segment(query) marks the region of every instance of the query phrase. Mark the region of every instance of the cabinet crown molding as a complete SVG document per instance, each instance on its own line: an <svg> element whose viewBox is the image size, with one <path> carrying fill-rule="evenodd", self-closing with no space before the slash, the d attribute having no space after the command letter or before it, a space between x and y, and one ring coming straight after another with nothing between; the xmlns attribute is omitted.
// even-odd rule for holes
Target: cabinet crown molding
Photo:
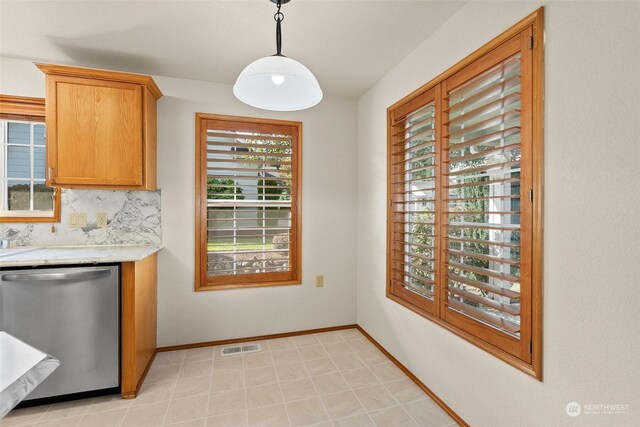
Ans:
<svg viewBox="0 0 640 427"><path fill-rule="evenodd" d="M45 64L38 63L34 64L46 75L53 75L82 78L88 78L134 84L145 86L157 100L163 96L161 91L151 76L139 74L97 69L70 66L53 64Z"/></svg>

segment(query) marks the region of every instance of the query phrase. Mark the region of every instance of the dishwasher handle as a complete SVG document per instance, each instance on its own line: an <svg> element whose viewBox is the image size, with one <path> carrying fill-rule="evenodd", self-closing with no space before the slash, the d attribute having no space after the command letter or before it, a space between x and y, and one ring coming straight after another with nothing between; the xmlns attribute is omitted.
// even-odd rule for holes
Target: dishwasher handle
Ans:
<svg viewBox="0 0 640 427"><path fill-rule="evenodd" d="M50 273L36 273L14 274L5 274L0 276L2 281L9 282L32 282L45 281L68 282L90 280L92 280L111 276L111 269L94 269L89 271Z"/></svg>

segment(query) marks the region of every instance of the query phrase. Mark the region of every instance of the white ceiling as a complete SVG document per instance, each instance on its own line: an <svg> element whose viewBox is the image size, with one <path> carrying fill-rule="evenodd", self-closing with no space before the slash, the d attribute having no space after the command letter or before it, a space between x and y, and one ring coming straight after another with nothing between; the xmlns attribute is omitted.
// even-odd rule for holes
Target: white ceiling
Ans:
<svg viewBox="0 0 640 427"><path fill-rule="evenodd" d="M97 0L60 1L0 0L0 56L199 80L232 84L244 66L257 58L275 53L275 5L267 0L133 1ZM283 54L302 62L316 75L325 93L339 96L356 97L362 94L432 33L463 5L465 1L345 0L293 0L282 7L285 17L283 24Z"/></svg>

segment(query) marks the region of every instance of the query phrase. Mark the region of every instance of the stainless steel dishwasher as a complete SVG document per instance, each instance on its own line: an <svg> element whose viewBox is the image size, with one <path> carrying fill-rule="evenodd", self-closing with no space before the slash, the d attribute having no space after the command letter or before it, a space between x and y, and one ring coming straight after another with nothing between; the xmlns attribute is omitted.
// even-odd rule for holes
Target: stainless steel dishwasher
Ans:
<svg viewBox="0 0 640 427"><path fill-rule="evenodd" d="M117 265L102 266L86 266L58 268L38 268L7 270L0 271L0 329L60 360L60 367L28 396L24 401L114 388L119 386L119 270Z"/></svg>

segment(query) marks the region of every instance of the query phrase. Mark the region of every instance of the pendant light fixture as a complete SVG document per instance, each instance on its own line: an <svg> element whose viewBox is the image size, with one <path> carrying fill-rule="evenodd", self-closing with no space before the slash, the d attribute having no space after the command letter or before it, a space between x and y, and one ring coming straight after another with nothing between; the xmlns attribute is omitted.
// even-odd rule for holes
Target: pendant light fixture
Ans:
<svg viewBox="0 0 640 427"><path fill-rule="evenodd" d="M322 99L323 93L314 75L302 64L281 54L282 43L281 30L281 23L284 19L284 14L280 11L281 5L289 2L291 0L269 0L277 5L277 11L274 16L276 23L276 51L274 55L261 58L248 65L240 74L233 88L233 93L240 101L257 108L276 111L294 111L309 108L318 104Z"/></svg>

